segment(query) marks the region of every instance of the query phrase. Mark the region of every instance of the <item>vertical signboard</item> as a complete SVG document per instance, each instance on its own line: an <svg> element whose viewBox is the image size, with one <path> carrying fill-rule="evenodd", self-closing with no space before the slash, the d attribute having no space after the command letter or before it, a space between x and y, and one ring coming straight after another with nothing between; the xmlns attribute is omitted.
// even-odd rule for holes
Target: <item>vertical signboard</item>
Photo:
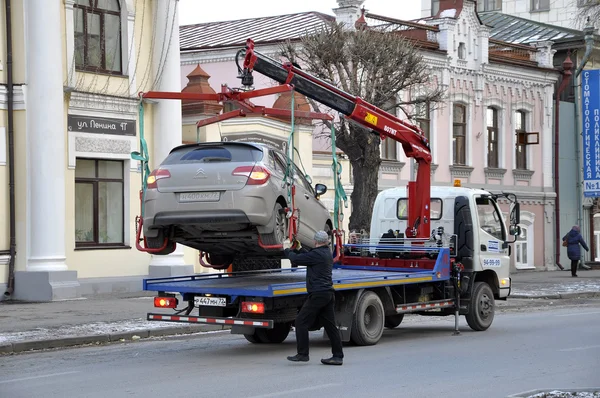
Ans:
<svg viewBox="0 0 600 398"><path fill-rule="evenodd" d="M582 97L583 141L583 158L584 196L589 197L600 197L600 70L584 70L582 73Z"/></svg>

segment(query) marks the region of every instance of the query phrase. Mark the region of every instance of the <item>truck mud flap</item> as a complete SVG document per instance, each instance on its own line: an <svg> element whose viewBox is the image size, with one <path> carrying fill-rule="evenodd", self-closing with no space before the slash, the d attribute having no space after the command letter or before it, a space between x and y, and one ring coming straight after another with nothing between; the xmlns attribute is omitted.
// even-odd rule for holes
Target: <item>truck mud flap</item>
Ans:
<svg viewBox="0 0 600 398"><path fill-rule="evenodd" d="M209 324L214 325L225 325L248 326L256 328L262 328L271 329L275 326L273 320L250 319L238 318L207 317L184 316L148 313L147 318L148 321L160 321L184 323Z"/></svg>
<svg viewBox="0 0 600 398"><path fill-rule="evenodd" d="M361 289L356 292L352 291L341 294L336 294L335 298L336 302L335 315L337 326L340 332L342 341L345 342L350 342L353 318L357 303L357 299L365 289Z"/></svg>

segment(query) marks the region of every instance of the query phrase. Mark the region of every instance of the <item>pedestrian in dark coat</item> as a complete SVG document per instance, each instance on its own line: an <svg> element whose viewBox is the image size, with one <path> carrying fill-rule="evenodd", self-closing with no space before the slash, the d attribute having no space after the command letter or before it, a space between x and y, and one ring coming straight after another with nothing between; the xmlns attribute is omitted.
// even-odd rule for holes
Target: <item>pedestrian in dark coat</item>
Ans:
<svg viewBox="0 0 600 398"><path fill-rule="evenodd" d="M315 248L309 251L291 250L292 244L288 241L284 242L284 254L295 266L307 266L306 279L306 287L308 296L296 318L295 326L297 345L297 355L287 357L288 360L296 362L307 362L309 358L309 328L319 319L324 328L331 343L333 357L321 360L322 364L333 365L343 365L343 354L341 337L335 321L335 294L332 277L333 258L329 246L330 236L324 231L319 231L314 235ZM300 244L295 244L297 249Z"/></svg>
<svg viewBox="0 0 600 398"><path fill-rule="evenodd" d="M577 277L577 269L581 258L581 254L580 245L587 251L589 252L589 249L580 232L580 228L576 225L562 238L563 242L566 242L567 251L567 255L571 262L571 269L572 277Z"/></svg>

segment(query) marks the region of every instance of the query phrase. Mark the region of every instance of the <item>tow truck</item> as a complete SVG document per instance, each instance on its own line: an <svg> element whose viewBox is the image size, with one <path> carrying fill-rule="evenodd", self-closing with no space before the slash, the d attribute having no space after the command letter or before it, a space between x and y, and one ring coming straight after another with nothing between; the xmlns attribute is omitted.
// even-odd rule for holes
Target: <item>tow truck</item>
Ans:
<svg viewBox="0 0 600 398"><path fill-rule="evenodd" d="M379 341L385 328L394 328L400 325L406 313L455 317L454 334L459 334L459 316L464 315L470 328L476 331L487 330L494 320L495 300L505 300L510 294L510 245L519 233L519 204L514 193L496 193L461 187L434 188L430 187L430 165L432 158L429 144L420 128L309 74L290 62L280 62L256 51L250 38L237 55L243 58L243 67L239 66L243 89L222 88L216 99L238 101L247 109L251 106L247 98L287 90L294 90L338 112L349 120L371 129L373 133L400 143L406 155L415 159L418 165L417 178L406 187L380 192L372 217L372 235L355 237L345 244L338 224L334 232L336 248L333 278L336 300L336 321L344 342L351 341L358 345L373 345ZM228 272L144 279L143 290L156 292L154 307L174 312L149 312L146 319L153 321L230 325L232 334L243 334L250 343L281 343L287 338L299 309L306 298L306 269L299 267L239 272ZM207 99L205 94L148 92L140 94L143 98L164 99ZM279 87L250 91L255 71L280 83ZM510 225L506 227L503 214L498 203L501 199L510 205ZM215 121L233 116L218 115ZM317 323L310 330L319 330L322 326Z"/></svg>

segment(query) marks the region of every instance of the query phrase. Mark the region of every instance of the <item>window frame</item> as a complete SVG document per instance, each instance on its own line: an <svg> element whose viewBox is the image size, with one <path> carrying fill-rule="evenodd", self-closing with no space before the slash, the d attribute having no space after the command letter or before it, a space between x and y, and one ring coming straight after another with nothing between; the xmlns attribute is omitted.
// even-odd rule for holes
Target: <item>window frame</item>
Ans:
<svg viewBox="0 0 600 398"><path fill-rule="evenodd" d="M436 197L430 197L430 212L433 207L432 203L439 203L439 217L434 217L430 215L430 220L435 221L443 219L444 202L442 198ZM407 221L408 219L408 205L406 206L407 216L400 216L400 206L401 202L408 202L410 200L406 197L402 197L398 199L396 205L396 216L398 220Z"/></svg>
<svg viewBox="0 0 600 398"><path fill-rule="evenodd" d="M500 0L479 0L477 6L477 12L499 11L502 11L502 1ZM499 5L496 4L499 3Z"/></svg>
<svg viewBox="0 0 600 398"><path fill-rule="evenodd" d="M514 112L515 130L515 144L514 148L515 164L515 169L520 170L528 170L527 137L527 110L519 109ZM521 118L520 119L521 128L517 128L517 118ZM519 148L522 148L522 154L519 154ZM525 144L520 144L520 142L525 142ZM519 138L524 135L523 139Z"/></svg>
<svg viewBox="0 0 600 398"><path fill-rule="evenodd" d="M486 118L487 140L487 166L491 168L500 168L500 157L499 132L500 128L499 125L500 115L500 111L497 107L489 106L486 110ZM492 115L493 120L491 125L488 117L487 110L492 110ZM493 145L496 149L492 152L490 149ZM495 154L495 159L490 156L493 153ZM490 138L495 135L495 139Z"/></svg>
<svg viewBox="0 0 600 398"><path fill-rule="evenodd" d="M426 138L431 144L431 106L429 101L420 103L415 105L416 111L416 123L423 131ZM424 124L426 125L426 130L421 126ZM423 107L420 110L421 105Z"/></svg>
<svg viewBox="0 0 600 398"><path fill-rule="evenodd" d="M467 123L468 117L467 112L468 110L466 105L461 103L452 103L452 120L453 134L452 136L453 142L457 137L462 138L463 142L462 149L463 147L463 154L462 152L463 162L459 163L455 157L454 151L454 147L455 143L454 142L451 149L452 153L452 165L465 166L467 165ZM460 122L455 122L456 107L463 109L463 120ZM458 136L456 134L456 128L463 126L463 134Z"/></svg>
<svg viewBox="0 0 600 398"><path fill-rule="evenodd" d="M93 217L92 224L93 242L77 240L77 235L75 232L75 249L82 249L107 248L120 248L127 247L126 241L125 214L126 207L125 198L125 161L113 159L77 158L80 160L94 161L94 171L95 177L79 177L75 176L74 181L76 191L77 184L87 184L92 185L93 189ZM122 221L122 242L108 242L104 243L100 242L99 221L99 182L112 182L121 183L122 203L121 219ZM121 169L121 179L113 178L99 177L99 162L116 162L120 163ZM77 204L75 197L74 203L76 207Z"/></svg>
<svg viewBox="0 0 600 398"><path fill-rule="evenodd" d="M73 11L74 24L77 25L77 10L81 10L83 23L83 65L77 65L77 55L74 61L76 70L97 73L122 76L124 75L123 58L123 41L122 18L122 6L120 0L116 0L120 11L114 11L97 8L98 0L89 0L89 3L94 5L81 5L76 2L73 6L74 12ZM118 34L119 38L116 52L119 56L120 61L118 65L118 70L111 70L107 68L106 61L106 43L105 45L106 34L105 15L112 15L118 17L119 23L119 30ZM88 65L88 27L88 13L100 16L100 31L101 65L97 67ZM74 52L76 54L78 50L75 44Z"/></svg>

